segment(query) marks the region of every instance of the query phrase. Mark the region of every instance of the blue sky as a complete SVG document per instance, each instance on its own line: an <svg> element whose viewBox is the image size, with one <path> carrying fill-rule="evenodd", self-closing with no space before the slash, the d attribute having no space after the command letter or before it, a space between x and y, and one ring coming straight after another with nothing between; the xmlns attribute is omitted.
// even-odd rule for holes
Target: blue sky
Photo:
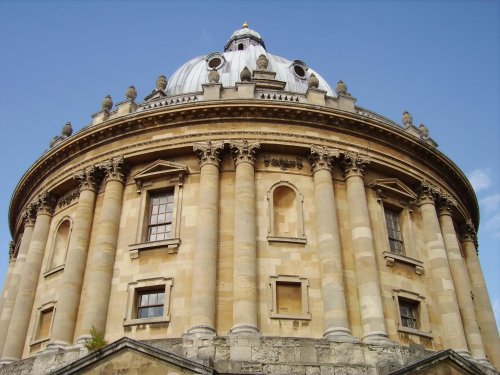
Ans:
<svg viewBox="0 0 500 375"><path fill-rule="evenodd" d="M341 78L359 104L399 122L404 109L410 110L416 124L425 123L441 151L451 158L469 177L476 190L481 209L480 242L479 252L491 299L500 322L500 163L500 1L217 1L0 1L0 152L3 176L0 193L0 283L4 277L8 260L8 244L11 238L8 228L7 213L11 195L22 174L48 147L49 142L69 120L76 131L89 123L105 95L110 94L116 102L121 101L128 86L134 84L141 99L151 92L159 74L171 76L177 67L192 57L222 50L229 36L246 21L263 36L269 52L291 59L301 59L317 71L333 86Z"/></svg>

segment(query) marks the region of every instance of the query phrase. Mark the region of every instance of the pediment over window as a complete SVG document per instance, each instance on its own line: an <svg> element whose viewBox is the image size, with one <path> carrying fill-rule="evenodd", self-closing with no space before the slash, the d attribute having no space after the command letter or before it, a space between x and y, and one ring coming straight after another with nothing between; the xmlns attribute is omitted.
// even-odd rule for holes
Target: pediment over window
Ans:
<svg viewBox="0 0 500 375"><path fill-rule="evenodd" d="M152 93L145 97L144 100L149 102L150 101L161 98L165 97L168 95L162 90L156 89L152 91Z"/></svg>
<svg viewBox="0 0 500 375"><path fill-rule="evenodd" d="M72 363L52 373L54 375L98 374L103 373L117 374L122 373L124 364L126 365L130 372L158 374L180 373L185 374L218 374L215 370L209 367L187 359L174 354L126 337L123 337L115 342Z"/></svg>
<svg viewBox="0 0 500 375"><path fill-rule="evenodd" d="M138 193L142 186L144 181L155 179L161 177L170 178L171 180L172 177L179 178L179 182L181 185L184 175L189 174L189 170L187 166L180 164L159 159L154 162L149 164L134 175L133 177L138 187Z"/></svg>
<svg viewBox="0 0 500 375"><path fill-rule="evenodd" d="M415 192L399 180L396 178L388 178L386 179L376 179L370 183L369 187L375 190L378 196L383 195L394 195L405 200L411 201L416 200L417 196Z"/></svg>

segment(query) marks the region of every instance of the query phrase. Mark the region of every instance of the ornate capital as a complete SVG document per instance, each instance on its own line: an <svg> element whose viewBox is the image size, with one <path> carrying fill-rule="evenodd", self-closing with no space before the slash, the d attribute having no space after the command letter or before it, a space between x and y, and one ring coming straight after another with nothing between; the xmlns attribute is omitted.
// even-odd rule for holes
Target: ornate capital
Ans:
<svg viewBox="0 0 500 375"><path fill-rule="evenodd" d="M125 162L123 157L121 156L119 157L110 159L98 165L97 164L97 168L103 172L105 177L106 182L113 180L118 181L125 184L126 175L128 171L128 167Z"/></svg>
<svg viewBox="0 0 500 375"><path fill-rule="evenodd" d="M23 213L22 218L25 228L28 226L34 226L36 218L36 203L30 203Z"/></svg>
<svg viewBox="0 0 500 375"><path fill-rule="evenodd" d="M464 242L468 241L473 242L477 250L478 245L476 228L475 227L471 219L467 219L465 223L460 229L460 239L463 243Z"/></svg>
<svg viewBox="0 0 500 375"><path fill-rule="evenodd" d="M11 240L9 243L9 261L13 260L16 256L15 252L16 248L15 246L15 242Z"/></svg>
<svg viewBox="0 0 500 375"><path fill-rule="evenodd" d="M441 191L438 196L437 199L437 203L439 211L439 215L452 215L454 209L456 208L457 204L456 200L452 198L453 197L449 194Z"/></svg>
<svg viewBox="0 0 500 375"><path fill-rule="evenodd" d="M344 171L344 178L347 179L351 177L358 176L363 178L366 167L371 163L370 159L367 155L363 155L356 152L349 151L345 151L342 156L343 156L341 164Z"/></svg>
<svg viewBox="0 0 500 375"><path fill-rule="evenodd" d="M207 164L212 164L219 168L220 164L219 153L224 147L224 141L218 141L214 142L210 141L205 142L198 142L194 143L193 148L194 152L196 152L199 160L200 166L203 166Z"/></svg>
<svg viewBox="0 0 500 375"><path fill-rule="evenodd" d="M331 171L334 161L339 158L340 154L339 150L335 149L330 149L325 146L318 146L312 145L311 148L310 155L308 156L308 160L311 166L313 174L317 171L323 169Z"/></svg>
<svg viewBox="0 0 500 375"><path fill-rule="evenodd" d="M421 205L426 203L435 204L436 199L439 195L439 192L437 188L432 184L426 180L422 180L422 181L420 185L417 190L418 192L418 205Z"/></svg>
<svg viewBox="0 0 500 375"><path fill-rule="evenodd" d="M52 215L56 206L57 202L57 199L55 195L51 193L48 192L44 192L39 195L37 202L37 215L43 214Z"/></svg>
<svg viewBox="0 0 500 375"><path fill-rule="evenodd" d="M234 162L236 167L240 163L245 162L254 165L255 160L257 151L260 147L260 143L257 141L249 144L247 139L242 141L233 141L229 143Z"/></svg>
<svg viewBox="0 0 500 375"><path fill-rule="evenodd" d="M94 166L83 169L72 176L77 180L79 187L79 191L85 190L89 190L96 191L101 180L102 176L99 169Z"/></svg>

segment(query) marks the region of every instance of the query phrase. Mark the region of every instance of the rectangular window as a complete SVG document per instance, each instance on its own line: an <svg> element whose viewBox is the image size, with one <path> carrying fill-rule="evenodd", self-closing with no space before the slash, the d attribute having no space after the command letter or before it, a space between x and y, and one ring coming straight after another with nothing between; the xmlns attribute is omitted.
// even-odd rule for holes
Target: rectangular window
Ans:
<svg viewBox="0 0 500 375"><path fill-rule="evenodd" d="M401 300L399 300L399 307L401 318L401 322L402 326L409 328L418 329L417 321L418 307L418 302Z"/></svg>
<svg viewBox="0 0 500 375"><path fill-rule="evenodd" d="M50 334L50 331L52 320L54 310L52 306L51 308L41 311L35 339L36 340L42 339L49 338Z"/></svg>
<svg viewBox="0 0 500 375"><path fill-rule="evenodd" d="M276 287L277 309L279 314L302 314L302 298L301 283L297 282L277 282Z"/></svg>
<svg viewBox="0 0 500 375"><path fill-rule="evenodd" d="M390 251L395 254L404 255L403 244L403 240L401 231L400 218L399 212L386 208L384 209L389 245Z"/></svg>
<svg viewBox="0 0 500 375"><path fill-rule="evenodd" d="M165 288L153 290L141 291L138 292L137 309L137 318L140 319L162 317L164 312L165 292Z"/></svg>
<svg viewBox="0 0 500 375"><path fill-rule="evenodd" d="M148 242L167 240L173 238L173 223L174 201L174 193L171 189L170 191L151 194L150 199L149 221L148 226Z"/></svg>
<svg viewBox="0 0 500 375"><path fill-rule="evenodd" d="M308 297L308 280L305 278L297 276L286 275L270 276L270 283L272 295L271 308L271 318L284 319L292 319L296 320L300 319L305 320L310 320L311 318L309 310Z"/></svg>

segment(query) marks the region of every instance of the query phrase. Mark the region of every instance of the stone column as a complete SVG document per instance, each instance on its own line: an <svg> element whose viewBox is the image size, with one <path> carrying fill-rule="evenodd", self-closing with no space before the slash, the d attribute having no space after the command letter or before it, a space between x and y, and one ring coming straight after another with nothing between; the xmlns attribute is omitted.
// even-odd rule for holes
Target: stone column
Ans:
<svg viewBox="0 0 500 375"><path fill-rule="evenodd" d="M234 213L234 241L233 264L233 326L230 334L253 334L258 332L257 323L257 267L256 244L256 201L254 164L256 151L260 146L258 142L249 144L247 140L240 142L234 141L230 145L235 164L235 190Z"/></svg>
<svg viewBox="0 0 500 375"><path fill-rule="evenodd" d="M57 314L55 314L52 326L51 340L47 348L54 347L59 347L73 344L73 339L81 294L84 275L87 262L87 254L93 222L98 178L97 168L93 167L83 170L73 177L78 180L80 190L78 204L76 210L74 223L68 247L64 271L59 291L57 307Z"/></svg>
<svg viewBox="0 0 500 375"><path fill-rule="evenodd" d="M14 241L10 241L9 246L9 263L6 276L4 280L3 288L0 297L0 318L2 313L5 300L5 297L8 292L16 261L15 250L15 243ZM0 348L2 346L1 342L0 344Z"/></svg>
<svg viewBox="0 0 500 375"><path fill-rule="evenodd" d="M213 142L194 143L194 150L198 155L200 166L200 180L198 214L198 221L195 252L193 256L191 306L191 326L187 334L198 334L204 336L214 336L216 332L215 327L216 293L217 251L219 189L219 153L224 147L223 141Z"/></svg>
<svg viewBox="0 0 500 375"><path fill-rule="evenodd" d="M340 155L338 150L331 150L325 147L312 146L309 159L312 169L315 186L316 226L321 272L321 288L323 304L323 319L324 331L323 336L328 339L336 341L354 341L349 328L343 278L343 272L341 250L333 183L331 170L334 162Z"/></svg>
<svg viewBox="0 0 500 375"><path fill-rule="evenodd" d="M385 325L383 307L375 253L364 184L364 171L370 160L365 156L352 152L345 152L342 162L347 188L348 209L350 220L352 246L354 255L359 302L361 313L361 318L363 330L363 342L372 344L385 345L391 345L392 343L387 336Z"/></svg>
<svg viewBox="0 0 500 375"><path fill-rule="evenodd" d="M490 362L498 369L500 369L500 340L498 333L496 321L493 312L482 271L477 254L476 237L476 231L471 220L468 220L461 232L461 241L464 249L466 266L468 273L473 297L473 301L475 308L487 357Z"/></svg>
<svg viewBox="0 0 500 375"><path fill-rule="evenodd" d="M51 194L46 192L41 194L36 204L37 208L37 212L36 219L28 249L25 263L23 267L16 298L8 331L6 337L2 358L2 362L12 362L21 358L26 340L40 273L50 227L51 218L56 204L56 198Z"/></svg>
<svg viewBox="0 0 500 375"><path fill-rule="evenodd" d="M469 280L465 263L461 253L459 244L452 217L452 211L456 206L456 202L447 194L442 193L440 197L439 202L439 221L448 258L452 277L454 284L468 347L473 358L486 364L488 362L486 358L483 344L471 295L471 290Z"/></svg>
<svg viewBox="0 0 500 375"><path fill-rule="evenodd" d="M439 193L436 188L424 180L420 187L418 204L420 208L427 251L429 259L429 266L434 287L435 299L438 303L438 306L444 331L444 338L447 348L450 348L463 355L470 355L467 345L456 295L447 255L436 211L435 200Z"/></svg>
<svg viewBox="0 0 500 375"><path fill-rule="evenodd" d="M88 338L91 328L95 327L98 332L105 333L106 322L111 286L119 229L126 172L127 170L123 157L108 160L97 167L105 173L105 189L103 203L101 208L96 237L95 248L88 266L86 297L87 302L80 316L81 321L80 334L77 341L81 343Z"/></svg>

